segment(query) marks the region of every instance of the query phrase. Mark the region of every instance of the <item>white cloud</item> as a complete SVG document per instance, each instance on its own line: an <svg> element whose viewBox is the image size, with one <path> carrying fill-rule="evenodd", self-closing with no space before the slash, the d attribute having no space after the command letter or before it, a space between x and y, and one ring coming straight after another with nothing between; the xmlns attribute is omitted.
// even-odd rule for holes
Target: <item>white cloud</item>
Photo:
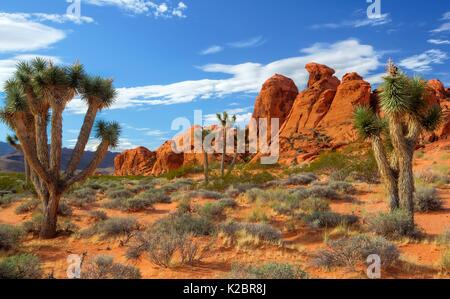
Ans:
<svg viewBox="0 0 450 299"><path fill-rule="evenodd" d="M314 24L316 25L311 26L312 29L323 29L321 28L330 29L336 29L346 27L351 27L356 28L368 26L373 26L371 27L384 25L389 23L392 21L389 14L382 14L380 17L376 18L368 18L353 20L347 20L336 23Z"/></svg>
<svg viewBox="0 0 450 299"><path fill-rule="evenodd" d="M133 141L127 138L119 138L119 143L117 147L113 149L108 149L115 151L115 152L120 151L120 152L129 149L135 148L139 146L139 145L134 144ZM101 141L100 139L94 138L91 137L86 145L86 146L85 150L95 152L98 146L100 145ZM74 148L77 141L77 139L70 139L65 142L67 147L70 148Z"/></svg>
<svg viewBox="0 0 450 299"><path fill-rule="evenodd" d="M168 105L192 102L197 99L205 99L218 98L239 93L250 94L257 93L265 81L277 72L293 79L300 88L304 87L309 75L303 66L310 62L315 62L325 64L335 69L339 77L349 72L357 72L363 76L370 75L381 66L379 59L381 54L369 45L365 45L354 39L349 39L331 44L315 44L311 47L301 50L301 55L289 58L278 60L265 64L250 62L235 65L211 64L200 67L206 73L221 73L229 76L223 79L207 79L183 81L166 85L153 85L136 87L118 88L118 101L110 108L118 109L156 105ZM87 106L78 99L71 102L67 108L74 113L84 113Z"/></svg>
<svg viewBox="0 0 450 299"><path fill-rule="evenodd" d="M30 60L36 57L40 57L54 61L56 63L61 63L60 59L58 57L41 55L27 54L25 55L19 55L5 59L1 59L0 62L0 92L1 90L2 92L5 81L9 79L14 73L18 62L23 61Z"/></svg>
<svg viewBox="0 0 450 299"><path fill-rule="evenodd" d="M431 32L436 33L444 32L449 31L450 31L450 22L446 22L448 23L444 23L439 27L431 31Z"/></svg>
<svg viewBox="0 0 450 299"><path fill-rule="evenodd" d="M450 45L450 40L434 39L430 39L426 42L433 44L440 45Z"/></svg>
<svg viewBox="0 0 450 299"><path fill-rule="evenodd" d="M0 52L31 51L46 48L59 41L65 38L66 34L62 31L36 22L28 19L26 15L10 13L0 13Z"/></svg>
<svg viewBox="0 0 450 299"><path fill-rule="evenodd" d="M223 47L222 46L214 45L200 52L201 55L206 55L215 54L220 52L223 51Z"/></svg>
<svg viewBox="0 0 450 299"><path fill-rule="evenodd" d="M130 13L137 14L144 14L149 16L152 15L156 17L162 17L169 18L174 16L177 17L182 18L186 17L185 12L188 7L184 2L180 2L175 6L170 6L169 1L165 2L157 3L153 1L143 0L84 0L86 3L99 6L115 6L126 11Z"/></svg>
<svg viewBox="0 0 450 299"><path fill-rule="evenodd" d="M415 55L401 60L399 65L410 70L418 72L427 72L432 70L432 64L443 64L448 58L447 53L437 49L431 49L421 54Z"/></svg>
<svg viewBox="0 0 450 299"><path fill-rule="evenodd" d="M240 41L234 42L229 43L228 46L235 48L247 48L258 47L264 44L267 41L262 37L264 36L256 36L258 37L253 37L249 39Z"/></svg>

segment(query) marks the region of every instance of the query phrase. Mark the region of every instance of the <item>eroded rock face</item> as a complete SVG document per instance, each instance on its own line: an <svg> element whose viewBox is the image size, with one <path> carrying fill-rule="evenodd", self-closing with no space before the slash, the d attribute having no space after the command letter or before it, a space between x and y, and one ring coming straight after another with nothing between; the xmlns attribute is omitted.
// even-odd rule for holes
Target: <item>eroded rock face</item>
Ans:
<svg viewBox="0 0 450 299"><path fill-rule="evenodd" d="M156 159L156 153L151 151L144 147L139 147L135 149L128 150L119 155L115 157L114 162L115 172L114 170L114 175L118 176L139 175L151 175L152 170Z"/></svg>
<svg viewBox="0 0 450 299"><path fill-rule="evenodd" d="M432 105L433 104L438 104L438 105L443 101L445 101L447 97L447 93L445 88L443 84L440 80L434 79L433 80L429 80L427 83L428 90L427 95L425 98L428 104Z"/></svg>
<svg viewBox="0 0 450 299"><path fill-rule="evenodd" d="M318 131L324 131L326 135L332 138L332 143L335 147L340 144L346 144L355 141L358 137L356 132L353 127L353 115L354 109L358 106L371 106L371 85L356 73L349 73L343 76L342 82L339 86L328 112L317 127Z"/></svg>
<svg viewBox="0 0 450 299"><path fill-rule="evenodd" d="M172 149L172 143L175 141L170 140L167 141L157 149L156 153L156 157L157 157L151 172L151 175L157 176L170 171L171 170L177 169L183 166L184 158L184 153L175 153Z"/></svg>
<svg viewBox="0 0 450 299"><path fill-rule="evenodd" d="M254 111L252 116L254 119L265 118L268 120L268 132L272 131L270 121L273 118L278 118L280 127L282 126L290 112L293 104L298 94L298 89L293 80L281 75L277 74L266 81L263 85L261 91L256 99L255 104Z"/></svg>

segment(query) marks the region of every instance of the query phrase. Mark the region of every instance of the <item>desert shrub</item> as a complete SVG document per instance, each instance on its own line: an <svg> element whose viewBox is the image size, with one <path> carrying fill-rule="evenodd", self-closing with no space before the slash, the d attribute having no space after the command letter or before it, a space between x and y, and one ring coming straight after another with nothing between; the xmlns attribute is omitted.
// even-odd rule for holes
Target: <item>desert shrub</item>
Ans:
<svg viewBox="0 0 450 299"><path fill-rule="evenodd" d="M77 189L72 192L68 195L66 199L69 205L70 205L82 208L86 206L91 203L95 202L96 198L97 190L85 187L79 189Z"/></svg>
<svg viewBox="0 0 450 299"><path fill-rule="evenodd" d="M278 186L299 185L307 185L318 179L317 178L316 175L312 173L300 173L296 174L293 174L289 176L289 177L285 179L281 179L267 182L265 185L268 186Z"/></svg>
<svg viewBox="0 0 450 299"><path fill-rule="evenodd" d="M277 263L270 263L259 266L248 266L240 264L232 264L231 272L226 278L233 279L307 279L308 275L305 271L297 267L293 266L289 264Z"/></svg>
<svg viewBox="0 0 450 299"><path fill-rule="evenodd" d="M220 225L219 230L226 235L233 238L235 237L239 231L243 231L248 234L261 240L275 243L280 241L281 237L281 232L268 224L256 223L248 223L231 222L225 223Z"/></svg>
<svg viewBox="0 0 450 299"><path fill-rule="evenodd" d="M161 266L166 268L170 266L171 262L180 242L180 235L173 232L169 233L156 229L149 229L137 236L135 241L129 248L126 254L127 257L131 259L137 259L144 253L149 256L150 261L156 265Z"/></svg>
<svg viewBox="0 0 450 299"><path fill-rule="evenodd" d="M368 221L369 226L369 230L388 238L415 237L419 237L420 234L415 225L410 223L410 217L408 212L404 210L399 209L389 213L383 213L369 218Z"/></svg>
<svg viewBox="0 0 450 299"><path fill-rule="evenodd" d="M200 208L199 213L200 216L210 219L216 219L220 218L224 216L224 212L225 206L219 203L219 202L216 202L212 203L207 203L203 206Z"/></svg>
<svg viewBox="0 0 450 299"><path fill-rule="evenodd" d="M338 192L345 194L355 194L357 193L357 189L351 184L347 182L341 181L330 181L328 184L329 187Z"/></svg>
<svg viewBox="0 0 450 299"><path fill-rule="evenodd" d="M17 248L23 236L23 231L21 228L10 225L2 224L0 224L0 250L9 250Z"/></svg>
<svg viewBox="0 0 450 299"><path fill-rule="evenodd" d="M399 251L395 245L382 237L365 235L357 235L328 242L328 248L324 250L320 250L316 255L314 261L315 265L328 268L332 267L349 266L353 266L360 262L365 262L369 255L376 254L380 256L382 265L387 266L392 266L399 260Z"/></svg>
<svg viewBox="0 0 450 299"><path fill-rule="evenodd" d="M32 219L24 222L22 225L23 229L26 233L30 233L34 235L38 235L40 231L43 220L43 215L41 214L37 214L33 215Z"/></svg>
<svg viewBox="0 0 450 299"><path fill-rule="evenodd" d="M134 196L134 193L126 189L120 188L116 189L115 189L107 191L107 196L111 199L121 200L130 198Z"/></svg>
<svg viewBox="0 0 450 299"><path fill-rule="evenodd" d="M446 184L450 183L450 176L445 174L442 174L432 170L426 170L418 173L417 176L418 179L428 184L438 184L436 185Z"/></svg>
<svg viewBox="0 0 450 299"><path fill-rule="evenodd" d="M134 233L139 229L139 225L136 219L131 217L122 218L120 217L115 217L96 223L92 226L80 232L83 237L90 237L96 234L100 234L102 239L111 238L121 237L125 236L129 239L132 235Z"/></svg>
<svg viewBox="0 0 450 299"><path fill-rule="evenodd" d="M415 192L414 196L415 204L415 209L418 211L423 212L434 211L442 209L442 201L439 197L436 189L432 187L418 187Z"/></svg>
<svg viewBox="0 0 450 299"><path fill-rule="evenodd" d="M57 230L61 233L66 235L70 235L78 231L79 229L80 228L69 219L63 220L60 219L57 224Z"/></svg>
<svg viewBox="0 0 450 299"><path fill-rule="evenodd" d="M166 268L171 266L174 255L178 250L181 260L181 264L185 264L192 265L196 262L201 260L209 247L201 247L199 243L195 240L195 236L192 234L186 234L183 232L172 231L168 232L159 226L153 226L135 237L132 243L126 253L127 258L132 259L137 259L145 254L153 264Z"/></svg>
<svg viewBox="0 0 450 299"><path fill-rule="evenodd" d="M227 188L224 195L231 197L236 197L250 189L255 188L255 185L250 183L245 183L241 184L234 184Z"/></svg>
<svg viewBox="0 0 450 299"><path fill-rule="evenodd" d="M314 197L310 197L303 200L299 202L299 208L306 213L321 212L325 212L330 210L330 204L329 200Z"/></svg>
<svg viewBox="0 0 450 299"><path fill-rule="evenodd" d="M197 216L193 215L189 213L177 213L168 216L157 221L155 224L161 231L169 232L175 232L177 235L192 234L196 236L205 235L210 235L214 233L215 229L214 225L211 220L205 217Z"/></svg>
<svg viewBox="0 0 450 299"><path fill-rule="evenodd" d="M177 179L165 184L158 189L164 192L184 191L188 191L192 189L193 189L193 184L194 184L193 180L189 179L183 179Z"/></svg>
<svg viewBox="0 0 450 299"><path fill-rule="evenodd" d="M223 198L218 201L218 204L226 208L232 208L237 206L237 202L232 198Z"/></svg>
<svg viewBox="0 0 450 299"><path fill-rule="evenodd" d="M138 195L138 196L133 197L124 199L113 199L109 201L104 204L104 207L111 209L116 209L129 212L137 212L153 208L153 202L150 198L146 197L142 197Z"/></svg>
<svg viewBox="0 0 450 299"><path fill-rule="evenodd" d="M302 216L303 220L309 225L314 228L330 228L335 227L341 225L348 225L346 226L352 225L358 222L358 217L354 215L346 215L338 214L333 212L327 211L323 212L317 211L307 215Z"/></svg>
<svg viewBox="0 0 450 299"><path fill-rule="evenodd" d="M17 207L15 211L16 214L27 214L25 213L33 212L40 204L41 203L39 199L35 198L33 198L26 201Z"/></svg>
<svg viewBox="0 0 450 299"><path fill-rule="evenodd" d="M125 265L118 263L114 263L113 257L104 255L100 255L95 257L92 261L88 262L82 272L82 278L85 279L141 279L140 269L130 265Z"/></svg>
<svg viewBox="0 0 450 299"><path fill-rule="evenodd" d="M170 171L162 175L162 177L168 179L168 180L172 180L176 178L181 178L187 175L188 174L202 173L203 171L203 167L196 165L186 165Z"/></svg>
<svg viewBox="0 0 450 299"><path fill-rule="evenodd" d="M440 263L441 269L443 271L447 273L450 272L450 248L446 248L442 255Z"/></svg>
<svg viewBox="0 0 450 299"><path fill-rule="evenodd" d="M31 185L27 185L25 182L25 177L23 173L0 173L0 190L9 192L14 193L21 193L27 190L33 190Z"/></svg>
<svg viewBox="0 0 450 299"><path fill-rule="evenodd" d="M340 197L338 193L331 187L330 186L314 185L306 190L307 194L309 195L308 197L324 198L329 199L337 199Z"/></svg>
<svg viewBox="0 0 450 299"><path fill-rule="evenodd" d="M379 176L376 162L372 151L367 151L363 154L359 151L354 151L350 148L342 152L336 152L334 151L321 153L318 158L302 169L302 171L317 173L325 173L330 174L334 180L343 180L350 178L368 182L373 182L377 180Z"/></svg>
<svg viewBox="0 0 450 299"><path fill-rule="evenodd" d="M12 203L13 202L17 199L17 197L16 195L11 193L12 194L5 194L0 196L0 207L5 207Z"/></svg>
<svg viewBox="0 0 450 299"><path fill-rule="evenodd" d="M64 201L61 201L58 206L58 210L57 211L58 215L63 216L71 216L73 212L71 207Z"/></svg>
<svg viewBox="0 0 450 299"><path fill-rule="evenodd" d="M245 193L245 197L248 202L253 202L258 201L262 202L283 201L287 201L292 197L292 193L288 190L278 188L274 189L265 190L257 188L254 188L249 190Z"/></svg>
<svg viewBox="0 0 450 299"><path fill-rule="evenodd" d="M260 222L265 223L269 221L269 218L264 210L258 207L254 208L253 207L252 211L248 217L248 221L251 222L255 223L256 222Z"/></svg>
<svg viewBox="0 0 450 299"><path fill-rule="evenodd" d="M38 279L42 277L42 273L41 264L39 258L33 255L27 254L22 254L18 255L12 256L4 258L0 262L0 279Z"/></svg>
<svg viewBox="0 0 450 299"><path fill-rule="evenodd" d="M206 187L208 190L223 191L230 187L230 186L234 186L238 184L243 184L262 185L270 181L274 180L275 177L270 173L266 171L261 172L254 174L250 173L246 171L242 171L239 175L230 174L222 178L212 178L209 185Z"/></svg>
<svg viewBox="0 0 450 299"><path fill-rule="evenodd" d="M171 203L171 197L167 195L163 192L159 190L154 189L150 189L146 191L141 193L136 196L138 198L144 199L155 204L158 203Z"/></svg>
<svg viewBox="0 0 450 299"><path fill-rule="evenodd" d="M89 211L89 216L95 220L96 221L103 221L108 219L107 213L105 211L99 210Z"/></svg>
<svg viewBox="0 0 450 299"><path fill-rule="evenodd" d="M196 190L198 191L193 191L190 193L192 197L201 198L216 199L220 199L224 197L224 196L222 193L208 190Z"/></svg>

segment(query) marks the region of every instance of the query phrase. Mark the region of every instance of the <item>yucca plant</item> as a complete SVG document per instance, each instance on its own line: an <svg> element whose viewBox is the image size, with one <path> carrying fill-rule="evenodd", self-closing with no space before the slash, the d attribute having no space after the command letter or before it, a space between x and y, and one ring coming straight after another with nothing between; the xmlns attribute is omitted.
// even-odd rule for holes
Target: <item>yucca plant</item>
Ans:
<svg viewBox="0 0 450 299"><path fill-rule="evenodd" d="M420 134L425 131L434 131L440 123L442 114L440 106L427 104L425 98L428 91L426 82L419 78L411 78L400 71L394 63L390 60L387 67L388 72L380 89L380 105L385 117L381 118L370 107L359 107L355 110L354 119L354 125L361 137L371 141L378 167L389 194L391 210L402 208L408 211L411 223L414 224L414 204L413 195L414 191L413 164L413 156ZM393 146L389 157L386 150L387 145ZM383 133L387 134L383 139Z"/></svg>
<svg viewBox="0 0 450 299"><path fill-rule="evenodd" d="M61 196L72 186L76 183L84 180L93 173L106 154L109 147L117 146L121 127L115 122L98 121L96 128L96 137L100 138L101 142L96 151L94 158L84 170L75 173L91 132L97 111L107 107L113 103L115 96L115 92L110 79L92 78L85 74L83 66L79 63L65 67L55 65L50 61L41 58L37 58L29 62L20 62L12 79L8 80L5 85L5 102L0 111L0 116L3 122L15 132L25 159L30 169L30 178L43 205L43 221L40 233L41 238L51 238L56 237L57 212ZM62 144L62 115L67 105L77 94L88 103L88 110L76 146L72 154L68 168L62 173L61 166ZM48 141L48 129L50 123L50 145Z"/></svg>
<svg viewBox="0 0 450 299"><path fill-rule="evenodd" d="M216 114L218 121L219 121L222 128L222 140L223 140L222 144L222 148L221 169L221 175L222 179L224 177L226 149L227 137L227 129L233 125L236 121L236 115L234 115L230 117L227 112L223 112L222 114L218 113Z"/></svg>

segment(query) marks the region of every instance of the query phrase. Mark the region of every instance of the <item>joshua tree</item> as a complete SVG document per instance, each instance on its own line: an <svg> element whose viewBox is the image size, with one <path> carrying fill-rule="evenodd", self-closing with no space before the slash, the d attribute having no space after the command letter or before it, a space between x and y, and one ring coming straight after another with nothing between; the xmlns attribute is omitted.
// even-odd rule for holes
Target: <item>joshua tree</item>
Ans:
<svg viewBox="0 0 450 299"><path fill-rule="evenodd" d="M227 112L223 112L222 114L218 113L216 115L222 127L222 141L223 139L222 147L221 170L221 175L222 179L224 177L225 161L226 151L227 133L227 129L231 126L236 122L236 115L234 115L230 118Z"/></svg>
<svg viewBox="0 0 450 299"><path fill-rule="evenodd" d="M40 238L52 238L56 236L57 218L57 211L61 196L73 185L84 180L93 173L106 154L109 147L117 147L120 131L120 127L117 123L100 121L96 125L96 137L101 138L101 142L96 151L94 158L86 168L78 173L74 172L87 143L97 111L111 104L115 96L115 92L111 80L90 77L85 74L82 64L77 63L68 67L55 66L52 62L40 58L36 58L30 62L20 62L12 79L8 80L5 85L5 103L0 112L0 117L16 134L20 143L24 156L31 170L31 180L43 205L43 221L40 234ZM62 114L68 102L74 98L77 94L88 103L88 112L85 118L76 147L72 154L70 166L63 174L61 170L62 138ZM50 122L50 146L48 142L48 126Z"/></svg>
<svg viewBox="0 0 450 299"><path fill-rule="evenodd" d="M439 105L430 105L426 102L425 97L428 91L426 82L419 78L409 78L396 67L390 60L388 66L388 73L381 86L380 105L386 120L381 119L374 111L367 107L358 107L355 112L355 126L362 137L371 140L379 170L387 187L391 203L391 209L404 208L410 213L410 223L414 224L414 205L413 196L414 192L413 161L413 156L420 134L424 131L432 131L437 128L441 120L442 112ZM383 131L387 132L386 141L391 143L393 150L389 159L381 138Z"/></svg>
<svg viewBox="0 0 450 299"><path fill-rule="evenodd" d="M6 139L7 143L17 151L23 154L23 152L21 146L20 146L18 137L15 135L7 135ZM26 160L24 156L24 164L25 180L26 184L29 184L30 180L30 169Z"/></svg>
<svg viewBox="0 0 450 299"><path fill-rule="evenodd" d="M208 154L205 145L205 141L206 137L210 134L210 130L206 129L207 128L202 128L201 131L202 137L201 135L202 141L203 150L204 160L204 164L203 162L204 170L204 175L205 185L208 185L209 183L209 165Z"/></svg>

